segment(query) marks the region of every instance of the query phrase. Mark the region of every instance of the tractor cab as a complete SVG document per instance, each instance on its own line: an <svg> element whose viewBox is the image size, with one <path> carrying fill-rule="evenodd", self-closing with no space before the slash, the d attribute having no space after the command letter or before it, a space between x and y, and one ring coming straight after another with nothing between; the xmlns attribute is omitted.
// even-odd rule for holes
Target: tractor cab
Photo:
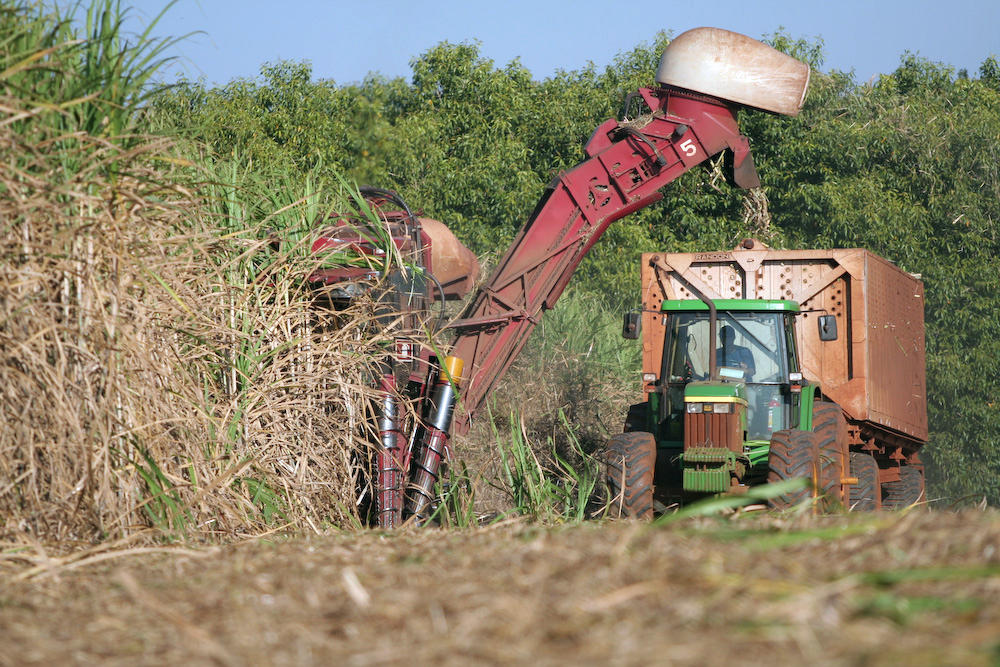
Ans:
<svg viewBox="0 0 1000 667"><path fill-rule="evenodd" d="M769 441L772 432L796 426L798 395L794 390L801 380L794 335L794 317L799 311L798 305L792 301L736 300L716 300L717 319L715 340L711 340L710 311L704 302L693 300L666 300L661 306L667 322L660 382L663 399L659 407L659 422L666 440L682 440L684 415L727 409L725 404L746 402L745 440ZM716 393L725 400L711 402L712 391L706 387L723 384ZM711 349L714 345L717 368L714 378L710 366ZM742 389L735 393L723 385L742 384ZM695 381L697 389L687 389Z"/></svg>

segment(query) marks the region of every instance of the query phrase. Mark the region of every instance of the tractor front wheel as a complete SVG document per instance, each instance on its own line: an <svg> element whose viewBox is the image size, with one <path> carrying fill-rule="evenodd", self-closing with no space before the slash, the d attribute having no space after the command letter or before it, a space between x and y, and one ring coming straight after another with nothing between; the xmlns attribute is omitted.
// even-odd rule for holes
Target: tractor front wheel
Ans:
<svg viewBox="0 0 1000 667"><path fill-rule="evenodd" d="M816 439L813 432L794 429L774 432L770 444L767 482L774 483L803 477L810 481L810 486L786 493L768 500L773 509L787 509L813 497L819 477L819 454Z"/></svg>
<svg viewBox="0 0 1000 667"><path fill-rule="evenodd" d="M651 519L653 514L653 482L656 454L656 441L651 433L636 431L616 435L608 442L605 453L605 479L609 493L609 510L612 517L631 517L641 519Z"/></svg>

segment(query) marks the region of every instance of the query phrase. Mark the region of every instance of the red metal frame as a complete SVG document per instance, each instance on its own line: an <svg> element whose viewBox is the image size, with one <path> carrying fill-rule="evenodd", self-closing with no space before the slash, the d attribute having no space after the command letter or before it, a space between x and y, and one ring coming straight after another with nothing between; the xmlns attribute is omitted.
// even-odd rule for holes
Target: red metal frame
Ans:
<svg viewBox="0 0 1000 667"><path fill-rule="evenodd" d="M384 261L384 252L364 230L366 225L356 217L333 214L331 217L335 223L313 242L310 252L317 254L346 250L358 257L368 256L376 259L376 264ZM431 271L430 245L426 236L419 227L419 219L402 211L379 212L392 234L392 242L402 255L409 257L414 255L414 237L419 239L419 253L413 257L419 265ZM352 281L373 281L379 279L379 273L375 268L358 266L329 269L318 269L311 273L307 279L310 283L332 285ZM430 302L436 297L431 291L424 297Z"/></svg>
<svg viewBox="0 0 1000 667"><path fill-rule="evenodd" d="M466 432L474 415L519 353L544 310L552 308L585 255L611 223L662 198L659 190L688 170L727 149L733 151L734 179L743 187L759 186L746 138L739 133L735 106L722 100L668 88L638 90L652 113L641 122L623 124L611 118L598 127L584 148L588 159L555 179L487 283L479 291L460 319L452 325L457 331L450 354L465 360L468 380L454 428Z"/></svg>

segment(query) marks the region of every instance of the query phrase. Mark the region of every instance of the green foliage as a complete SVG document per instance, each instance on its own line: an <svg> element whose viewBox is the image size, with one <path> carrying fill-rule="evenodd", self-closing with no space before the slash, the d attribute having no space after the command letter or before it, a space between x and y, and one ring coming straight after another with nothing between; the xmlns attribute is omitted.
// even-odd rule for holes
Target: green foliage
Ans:
<svg viewBox="0 0 1000 667"><path fill-rule="evenodd" d="M981 81L985 84L995 89L1000 89L1000 63L996 56L992 55L984 61L979 70Z"/></svg>
<svg viewBox="0 0 1000 667"><path fill-rule="evenodd" d="M258 513L265 524L270 525L277 519L287 520L287 515L284 508L284 502L278 493L264 480L250 477L234 480L234 486L241 487L245 490L250 506L254 508L254 513ZM254 521L255 517L251 516L249 520Z"/></svg>
<svg viewBox="0 0 1000 667"><path fill-rule="evenodd" d="M479 521L475 509L475 490L474 481L466 464L457 460L454 464L446 466L447 483L439 484L436 495L440 500L428 520L449 528L471 528L477 526Z"/></svg>
<svg viewBox="0 0 1000 667"><path fill-rule="evenodd" d="M154 526L171 538L182 537L188 528L191 520L178 491L167 475L161 470L156 460L147 450L136 444L135 448L141 456L142 461L134 460L130 461L145 485L148 495L142 502L143 511Z"/></svg>
<svg viewBox="0 0 1000 667"><path fill-rule="evenodd" d="M548 465L543 464L534 451L523 423L518 417L511 414L509 424L509 438L501 437L499 431L493 430L502 467L501 487L509 496L513 513L546 522L579 522L586 518L598 478L598 463L584 453L574 435L572 428L560 412L561 419L574 451L583 463L577 466L572 465L557 452L553 438L547 439L552 463Z"/></svg>
<svg viewBox="0 0 1000 667"><path fill-rule="evenodd" d="M781 247L865 247L924 277L927 287L927 339L932 440L926 450L932 495L955 497L977 493L1000 503L1000 357L998 353L1000 181L1000 73L995 55L985 59L976 79L905 52L895 72L860 84L851 72L823 72L823 41L792 37L780 29L767 40L813 66L811 90L802 114L792 118L742 111L741 126L751 140L756 163L770 201L772 244ZM308 64L266 64L258 81L238 80L216 90L186 81L157 99L149 119L157 127L197 138L220 156L236 151L255 169L264 162L319 179L337 169L356 181L396 189L416 208L447 223L479 254L501 253L554 175L580 161L582 144L600 121L617 113L624 95L640 85L649 85L669 33L659 33L653 41L622 54L602 72L592 65L537 81L517 60L500 67L482 57L476 43L440 44L412 60L412 81L371 76L359 85L338 86L332 81L313 81ZM666 188L664 201L615 224L582 265L573 284L580 293L600 294L626 307L637 303L637 254L652 250L695 251L730 247L751 232L741 220L742 195L709 171L696 170Z"/></svg>
<svg viewBox="0 0 1000 667"><path fill-rule="evenodd" d="M55 144L68 150L77 145L81 137L99 137L121 146L134 145L140 108L149 98L162 92L163 86L153 84L153 75L170 59L163 54L180 39L162 39L151 36L158 20L173 3L169 3L149 24L145 31L129 41L122 28L129 11L122 8L120 0L94 0L85 9L81 30L75 26L81 6L75 5L64 15L57 10L47 13L22 2L8 3L0 11L0 84L5 95L19 98L28 105L36 105L36 111L16 123L26 133L30 123L41 123L66 134Z"/></svg>

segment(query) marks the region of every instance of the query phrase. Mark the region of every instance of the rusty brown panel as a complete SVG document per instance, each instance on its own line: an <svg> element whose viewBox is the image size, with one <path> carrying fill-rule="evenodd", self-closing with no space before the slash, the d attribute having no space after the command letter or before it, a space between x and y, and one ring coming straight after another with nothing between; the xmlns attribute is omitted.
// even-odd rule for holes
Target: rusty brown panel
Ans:
<svg viewBox="0 0 1000 667"><path fill-rule="evenodd" d="M916 280L876 255L869 255L867 269L869 346L870 408L872 420L897 431L925 440L927 435L923 285Z"/></svg>
<svg viewBox="0 0 1000 667"><path fill-rule="evenodd" d="M724 262L710 263L693 263L688 272L696 277L697 281L696 286L700 284L707 285L710 289L705 292L714 295L714 298L729 298L733 299L744 298L744 280L741 268L732 260Z"/></svg>
<svg viewBox="0 0 1000 667"><path fill-rule="evenodd" d="M864 397L864 382L851 381L864 375L863 363L858 367L855 356L864 353L864 340L858 341L854 330L859 327L864 333L864 325L856 322L856 318L863 315L864 310L853 306L854 301L863 305L863 293L855 299L854 291L862 287L852 281L849 274L843 273L801 304L802 311L815 310L826 312L804 312L796 320L796 332L801 354L800 360L805 377L819 382L825 394L840 405L853 419L861 420L867 418L867 409ZM821 341L819 337L818 316L824 314L835 315L839 336L836 341Z"/></svg>
<svg viewBox="0 0 1000 667"><path fill-rule="evenodd" d="M853 420L862 421L869 420L868 398L869 394L868 360L869 356L865 274L869 252L862 250L832 250L830 255L847 271L847 324L842 327L838 324L838 330L846 345L847 363L842 375L832 377L828 396L840 405Z"/></svg>
<svg viewBox="0 0 1000 667"><path fill-rule="evenodd" d="M710 298L745 298L745 280L743 270L731 252L709 252L707 253L669 253L662 255L668 265L674 269L674 273L666 277L674 294L671 298L684 299L694 299L698 298L681 282L675 278L677 273L686 281Z"/></svg>
<svg viewBox="0 0 1000 667"><path fill-rule="evenodd" d="M797 328L804 372L807 378L819 381L825 394L835 401L855 420L867 421L920 440L927 439L923 329L923 287L919 281L878 256L864 250L771 251L765 263L766 291L773 298L789 298L799 301L803 309L821 309L837 316L840 339L830 342L819 341L814 314L805 313L798 319Z"/></svg>

